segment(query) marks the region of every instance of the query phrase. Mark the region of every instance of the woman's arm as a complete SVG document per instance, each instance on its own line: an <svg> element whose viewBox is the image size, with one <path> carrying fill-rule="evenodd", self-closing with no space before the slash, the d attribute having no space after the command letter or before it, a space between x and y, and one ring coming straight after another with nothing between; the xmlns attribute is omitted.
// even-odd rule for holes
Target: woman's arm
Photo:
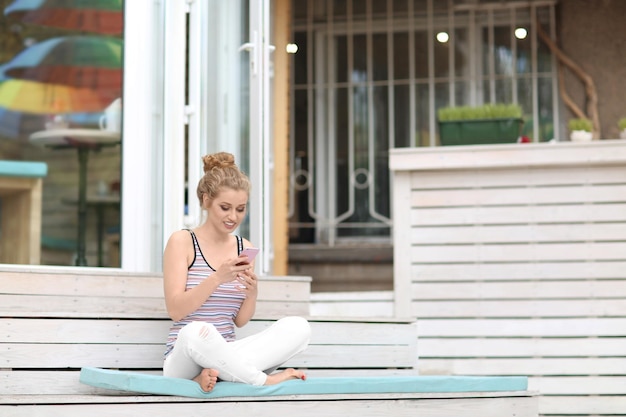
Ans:
<svg viewBox="0 0 626 417"><path fill-rule="evenodd" d="M186 291L186 287L188 270L188 265L192 262L194 254L193 243L190 232L182 230L173 233L169 239L164 252L163 262L164 280L164 290L166 307L171 320L178 321L197 310L219 285L218 277L212 274L200 284L189 291Z"/></svg>
<svg viewBox="0 0 626 417"><path fill-rule="evenodd" d="M238 313L234 320L236 327L241 327L248 323L255 313L258 290L258 280L256 275L252 266L249 270L240 274L241 278L239 280L242 286L241 290L246 293L246 298L242 304Z"/></svg>
<svg viewBox="0 0 626 417"><path fill-rule="evenodd" d="M241 290L245 292L246 297L234 321L237 327L241 327L248 323L255 314L258 291L258 278L254 271L254 262L251 262L248 270L240 274L241 278L239 280L242 286ZM254 246L246 239L244 239L244 247L250 247Z"/></svg>

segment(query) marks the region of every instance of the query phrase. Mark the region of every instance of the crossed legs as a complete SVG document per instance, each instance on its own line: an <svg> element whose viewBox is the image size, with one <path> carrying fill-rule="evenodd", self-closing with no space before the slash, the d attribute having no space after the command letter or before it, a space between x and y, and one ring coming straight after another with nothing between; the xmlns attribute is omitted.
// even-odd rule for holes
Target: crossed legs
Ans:
<svg viewBox="0 0 626 417"><path fill-rule="evenodd" d="M175 346L164 362L164 376L196 380L204 391L212 391L218 379L255 385L272 385L291 379L306 379L304 372L289 368L277 373L271 373L292 357L307 348L310 337L310 325L305 319L298 317L284 317L259 333L231 342L226 342L212 324L201 322L193 322L181 329Z"/></svg>

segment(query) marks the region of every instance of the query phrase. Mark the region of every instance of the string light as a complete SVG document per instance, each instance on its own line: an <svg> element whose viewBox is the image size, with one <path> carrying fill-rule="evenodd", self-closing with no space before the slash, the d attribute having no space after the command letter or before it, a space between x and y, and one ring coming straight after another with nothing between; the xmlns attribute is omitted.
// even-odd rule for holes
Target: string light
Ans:
<svg viewBox="0 0 626 417"><path fill-rule="evenodd" d="M437 33L436 38L440 43L447 43L449 39L449 36L447 32L442 32L444 31Z"/></svg>

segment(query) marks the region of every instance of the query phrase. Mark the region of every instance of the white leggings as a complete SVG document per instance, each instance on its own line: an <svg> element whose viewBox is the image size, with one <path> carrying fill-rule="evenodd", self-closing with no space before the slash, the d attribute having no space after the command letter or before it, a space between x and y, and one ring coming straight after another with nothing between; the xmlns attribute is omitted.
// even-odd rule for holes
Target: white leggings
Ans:
<svg viewBox="0 0 626 417"><path fill-rule="evenodd" d="M311 332L309 323L304 318L294 316L283 318L275 322L268 328L256 334L228 343L212 324L203 322L192 322L182 328L172 351L164 360L163 375L169 377L192 379L204 369L211 368L219 371L218 378L225 381L246 383L254 385L264 385L267 375L298 353L302 352L308 346Z"/></svg>

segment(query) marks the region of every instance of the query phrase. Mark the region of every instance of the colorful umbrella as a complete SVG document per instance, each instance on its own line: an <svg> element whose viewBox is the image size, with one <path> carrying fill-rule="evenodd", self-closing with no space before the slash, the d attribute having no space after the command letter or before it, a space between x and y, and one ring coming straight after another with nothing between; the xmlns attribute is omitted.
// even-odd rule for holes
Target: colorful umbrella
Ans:
<svg viewBox="0 0 626 417"><path fill-rule="evenodd" d="M0 107L16 111L38 114L58 114L80 112L90 112L103 111L110 101L109 97L101 95L95 90L84 88L75 88L63 85L47 84L25 80L7 79L0 83Z"/></svg>
<svg viewBox="0 0 626 417"><path fill-rule="evenodd" d="M18 19L25 23L70 30L74 30L111 35L121 34L123 30L123 23L122 0L16 0L4 10L5 16Z"/></svg>
<svg viewBox="0 0 626 417"><path fill-rule="evenodd" d="M67 121L71 124L77 126L97 125L100 116L108 104L109 98L89 89L78 89L62 85L46 84L29 81L8 78L4 73L5 66L0 66L0 136L14 138L22 137L36 131L44 129L46 121L55 115L64 114Z"/></svg>
<svg viewBox="0 0 626 417"><path fill-rule="evenodd" d="M68 36L52 38L32 45L21 52L8 62L5 71L7 76L14 78L36 81L43 83L60 84L81 88L89 88L106 93L111 100L121 95L122 75L122 40L115 38L96 36Z"/></svg>

